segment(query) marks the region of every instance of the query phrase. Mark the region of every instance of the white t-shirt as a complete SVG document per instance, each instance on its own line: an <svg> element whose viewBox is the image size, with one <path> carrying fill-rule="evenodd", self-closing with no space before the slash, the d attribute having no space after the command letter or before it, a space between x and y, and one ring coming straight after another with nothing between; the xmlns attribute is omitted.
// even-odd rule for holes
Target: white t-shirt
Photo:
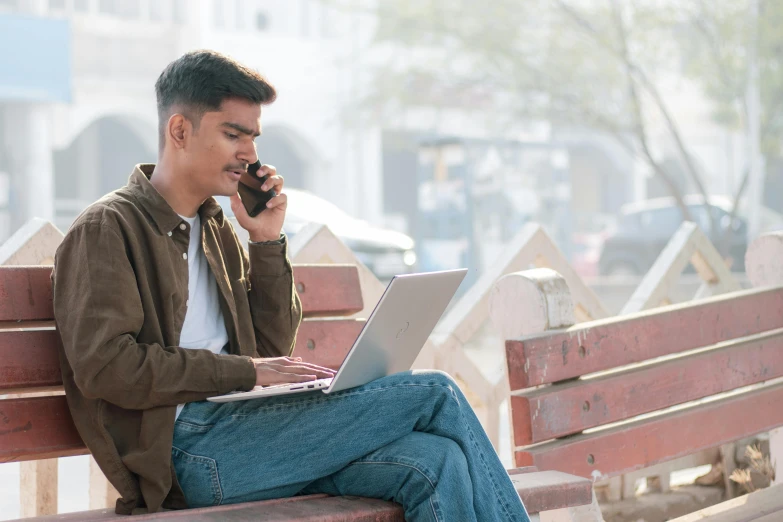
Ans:
<svg viewBox="0 0 783 522"><path fill-rule="evenodd" d="M198 214L192 218L179 216L191 226L188 253L188 298L187 309L181 334L179 346L184 348L195 349L207 349L216 354L228 352L224 348L229 339L220 305L219 291L215 277L211 271L202 246L200 218ZM185 404L180 404L177 408L175 418L179 416Z"/></svg>

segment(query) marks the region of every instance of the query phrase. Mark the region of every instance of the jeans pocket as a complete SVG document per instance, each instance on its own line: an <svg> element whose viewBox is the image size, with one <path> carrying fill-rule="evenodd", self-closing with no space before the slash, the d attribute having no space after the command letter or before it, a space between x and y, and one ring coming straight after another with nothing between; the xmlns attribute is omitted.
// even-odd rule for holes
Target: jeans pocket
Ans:
<svg viewBox="0 0 783 522"><path fill-rule="evenodd" d="M183 451L176 447L172 447L172 455L177 479L182 489L189 507L193 508L220 505L223 496L218 473L216 461L208 457L191 454Z"/></svg>

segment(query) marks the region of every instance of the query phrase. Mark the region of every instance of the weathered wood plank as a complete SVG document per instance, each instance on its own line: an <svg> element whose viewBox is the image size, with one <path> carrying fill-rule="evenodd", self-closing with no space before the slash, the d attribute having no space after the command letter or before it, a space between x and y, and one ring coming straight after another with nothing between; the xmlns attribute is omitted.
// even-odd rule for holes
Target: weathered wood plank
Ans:
<svg viewBox="0 0 783 522"><path fill-rule="evenodd" d="M331 316L339 316L352 315L361 311L364 307L357 265L294 265L294 279L297 291L301 299L303 312L306 317Z"/></svg>
<svg viewBox="0 0 783 522"><path fill-rule="evenodd" d="M52 266L10 266L8 267L0 267L0 321L20 321L53 319L52 292L50 276L52 271Z"/></svg>
<svg viewBox="0 0 783 522"><path fill-rule="evenodd" d="M725 398L640 421L620 425L610 429L549 442L516 451L516 466L534 465L543 470L557 470L583 477L601 478L614 476L702 450L715 447L783 425L783 383Z"/></svg>
<svg viewBox="0 0 783 522"><path fill-rule="evenodd" d="M64 396L11 399L0 401L0 462L21 461L86 454L87 451L74 425Z"/></svg>
<svg viewBox="0 0 783 522"><path fill-rule="evenodd" d="M223 522L229 520L233 522L255 522L261 520L268 522L372 522L404 522L402 506L386 501L355 497L327 497L323 494L291 498L176 511L169 511L152 514L134 516L134 520L144 521L151 520L186 520L190 522ZM127 519L127 516L115 515L111 509L36 518L29 521L44 522L96 522L108 520Z"/></svg>
<svg viewBox="0 0 783 522"><path fill-rule="evenodd" d="M702 521L715 522L770 522L783 520L783 485L777 485L720 503L672 520L671 522L698 522Z"/></svg>
<svg viewBox="0 0 783 522"><path fill-rule="evenodd" d="M363 328L365 321L357 319L308 319L302 321L297 337L293 356L299 357L308 362L335 369L339 368Z"/></svg>
<svg viewBox="0 0 783 522"><path fill-rule="evenodd" d="M544 441L684 403L783 376L783 328L770 332L719 345L715 348L656 364L598 378L554 385L511 398L515 446L521 446Z"/></svg>
<svg viewBox="0 0 783 522"><path fill-rule="evenodd" d="M505 343L511 389L516 390L572 378L662 356L669 355L783 327L783 286L770 289L756 289L711 298L701 301L661 308L652 311L611 319L583 323L565 330L547 333L520 340L510 340Z"/></svg>
<svg viewBox="0 0 783 522"><path fill-rule="evenodd" d="M350 315L362 309L363 305L358 271L355 265L294 265L293 270L303 308L303 314L310 316L337 315ZM53 320L52 289L50 277L52 270L52 266L0 266L0 321Z"/></svg>
<svg viewBox="0 0 783 522"><path fill-rule="evenodd" d="M0 332L0 390L10 391L41 386L52 386L62 384L57 348L58 339L56 331ZM361 320L349 319L307 319L302 322L298 335L294 355L303 357L306 361L335 368L339 367L359 334L365 322Z"/></svg>
<svg viewBox="0 0 783 522"><path fill-rule="evenodd" d="M588 479L571 475L557 471L540 471L510 475L511 479L529 513L537 513L551 510L590 504L592 500L592 482Z"/></svg>
<svg viewBox="0 0 783 522"><path fill-rule="evenodd" d="M53 330L23 332L19 331L0 331L0 390L10 390L18 388L62 385L62 380L58 352L59 335Z"/></svg>

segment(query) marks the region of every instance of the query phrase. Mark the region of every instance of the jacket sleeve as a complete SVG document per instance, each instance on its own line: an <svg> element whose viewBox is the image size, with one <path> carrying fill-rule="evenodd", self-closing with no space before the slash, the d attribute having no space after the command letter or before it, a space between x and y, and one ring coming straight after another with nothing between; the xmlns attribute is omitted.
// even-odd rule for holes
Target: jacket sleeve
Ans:
<svg viewBox="0 0 783 522"><path fill-rule="evenodd" d="M53 274L54 312L66 359L72 370L76 384L85 397L102 399L127 409L143 409L203 400L210 396L227 393L234 390L249 390L255 385L255 371L250 358L231 355L216 355L209 351L140 343L135 340L144 323L144 314L134 270L126 252L125 242L119 232L108 223L86 222L70 230L57 252Z"/></svg>
<svg viewBox="0 0 783 522"><path fill-rule="evenodd" d="M256 340L256 351L260 357L269 357L290 356L293 352L297 333L302 317L301 301L295 289L292 266L287 253L288 241L285 235L281 235L281 240L265 243L249 243L244 266L249 268L245 278L248 282L248 296Z"/></svg>

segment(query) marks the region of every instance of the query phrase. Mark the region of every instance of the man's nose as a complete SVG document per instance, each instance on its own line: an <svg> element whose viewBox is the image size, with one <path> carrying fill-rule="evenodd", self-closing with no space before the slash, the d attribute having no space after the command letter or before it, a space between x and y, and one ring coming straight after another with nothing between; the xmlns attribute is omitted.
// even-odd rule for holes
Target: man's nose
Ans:
<svg viewBox="0 0 783 522"><path fill-rule="evenodd" d="M248 145L246 145L240 149L237 158L241 161L245 163L250 164L254 163L258 160L258 156L256 148L255 143L251 141Z"/></svg>

